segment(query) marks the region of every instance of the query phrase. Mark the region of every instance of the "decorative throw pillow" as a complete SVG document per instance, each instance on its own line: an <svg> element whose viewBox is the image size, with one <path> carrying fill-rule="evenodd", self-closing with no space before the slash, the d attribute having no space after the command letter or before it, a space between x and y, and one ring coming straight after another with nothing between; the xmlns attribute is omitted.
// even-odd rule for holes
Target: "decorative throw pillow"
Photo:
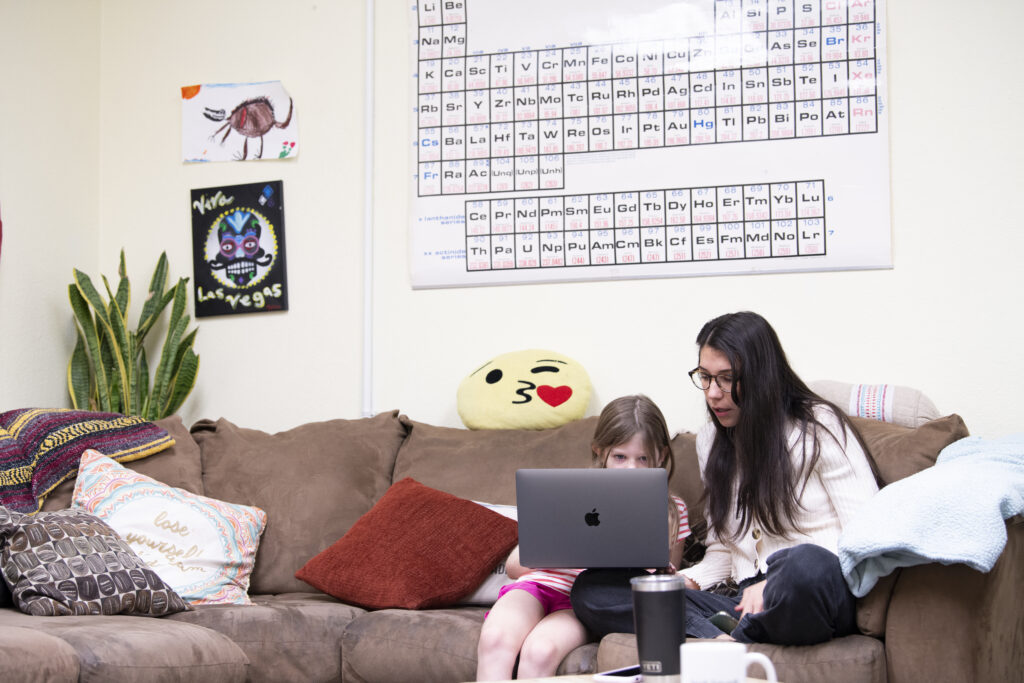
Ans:
<svg viewBox="0 0 1024 683"><path fill-rule="evenodd" d="M469 595L461 599L458 604L473 605L493 605L498 599L500 589L515 580L509 578L505 569L505 558L503 558L492 570L478 587ZM517 507L513 505L500 505L473 501L509 519L517 520Z"/></svg>
<svg viewBox="0 0 1024 683"><path fill-rule="evenodd" d="M174 441L164 429L137 416L59 409L17 409L0 414L0 504L20 512L36 512L49 493L77 470L81 453L90 448L98 449L118 461L131 461L153 454L173 445Z"/></svg>
<svg viewBox="0 0 1024 683"><path fill-rule="evenodd" d="M939 418L940 414L932 401L920 391L910 387L888 384L854 384L829 380L817 380L809 383L810 388L816 393L835 404L849 415L877 420L915 428L931 420Z"/></svg>
<svg viewBox="0 0 1024 683"><path fill-rule="evenodd" d="M227 503L168 486L120 465L95 450L88 450L81 457L72 504L98 516L117 531L144 561L148 563L183 598L194 604L222 603L251 604L247 591L260 536L266 524L266 514L257 507Z"/></svg>
<svg viewBox="0 0 1024 683"><path fill-rule="evenodd" d="M863 439L884 483L888 484L916 473L934 465L939 454L945 447L969 435L968 430L962 418L955 413L926 423L915 429L853 416L851 420Z"/></svg>
<svg viewBox="0 0 1024 683"><path fill-rule="evenodd" d="M476 588L501 559L505 558L517 541L517 523L480 505L425 486L410 478L406 478L391 486L373 508L360 518L341 539L311 559L296 573L296 577L343 601L368 608L396 608L419 609L453 604Z"/></svg>
<svg viewBox="0 0 1024 683"><path fill-rule="evenodd" d="M18 609L35 616L111 614L158 616L189 610L188 604L133 552L114 530L95 516L76 509L43 512L30 516L0 506L0 568Z"/></svg>
<svg viewBox="0 0 1024 683"><path fill-rule="evenodd" d="M590 379L582 365L562 353L539 349L529 349L501 354L476 367L460 382L456 396L458 412L464 424L471 429L547 429L583 418L589 405L592 388Z"/></svg>

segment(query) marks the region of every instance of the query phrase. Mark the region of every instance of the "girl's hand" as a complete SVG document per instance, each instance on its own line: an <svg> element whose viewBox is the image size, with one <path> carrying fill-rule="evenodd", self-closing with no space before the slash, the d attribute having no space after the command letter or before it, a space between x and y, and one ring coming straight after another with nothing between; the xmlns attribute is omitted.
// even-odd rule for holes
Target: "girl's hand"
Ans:
<svg viewBox="0 0 1024 683"><path fill-rule="evenodd" d="M531 570L530 568L522 566L519 561L519 546L517 545L510 553L505 564L506 575L511 579L517 579Z"/></svg>
<svg viewBox="0 0 1024 683"><path fill-rule="evenodd" d="M672 575L676 574L678 570L674 564L670 562L668 566L654 570L654 574L661 574Z"/></svg>
<svg viewBox="0 0 1024 683"><path fill-rule="evenodd" d="M747 614L756 614L763 610L763 592L767 581L761 581L744 589L740 603L734 609L741 612L740 617Z"/></svg>

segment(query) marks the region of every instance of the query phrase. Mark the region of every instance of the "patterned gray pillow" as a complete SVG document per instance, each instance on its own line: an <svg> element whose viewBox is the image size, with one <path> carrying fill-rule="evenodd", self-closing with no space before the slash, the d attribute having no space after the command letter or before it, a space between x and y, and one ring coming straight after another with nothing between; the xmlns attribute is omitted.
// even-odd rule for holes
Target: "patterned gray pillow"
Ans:
<svg viewBox="0 0 1024 683"><path fill-rule="evenodd" d="M159 616L192 609L183 599L161 580L107 524L93 515L78 509L59 510L27 515L0 506L0 570L19 610L37 616L108 614L129 614L147 616Z"/></svg>

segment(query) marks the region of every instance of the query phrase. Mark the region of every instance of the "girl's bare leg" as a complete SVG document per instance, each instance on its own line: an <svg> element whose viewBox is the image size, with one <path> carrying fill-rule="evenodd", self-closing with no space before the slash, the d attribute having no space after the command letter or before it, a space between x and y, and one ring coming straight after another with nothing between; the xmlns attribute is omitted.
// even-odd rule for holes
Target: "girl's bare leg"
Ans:
<svg viewBox="0 0 1024 683"><path fill-rule="evenodd" d="M504 594L492 607L482 627L478 644L476 681L511 680L516 658L524 642L533 629L544 619L543 608L538 600L526 591L515 589Z"/></svg>

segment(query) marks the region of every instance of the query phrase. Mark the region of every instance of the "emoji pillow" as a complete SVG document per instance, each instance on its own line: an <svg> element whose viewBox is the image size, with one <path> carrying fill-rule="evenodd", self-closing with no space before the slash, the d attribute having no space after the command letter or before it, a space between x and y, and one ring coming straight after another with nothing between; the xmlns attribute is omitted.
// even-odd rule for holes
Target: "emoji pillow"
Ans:
<svg viewBox="0 0 1024 683"><path fill-rule="evenodd" d="M499 355L476 369L460 383L457 393L457 410L464 424L471 429L544 429L559 426L583 417L587 409L591 393L591 383L588 375L581 365L563 354L546 350L531 349Z"/></svg>

